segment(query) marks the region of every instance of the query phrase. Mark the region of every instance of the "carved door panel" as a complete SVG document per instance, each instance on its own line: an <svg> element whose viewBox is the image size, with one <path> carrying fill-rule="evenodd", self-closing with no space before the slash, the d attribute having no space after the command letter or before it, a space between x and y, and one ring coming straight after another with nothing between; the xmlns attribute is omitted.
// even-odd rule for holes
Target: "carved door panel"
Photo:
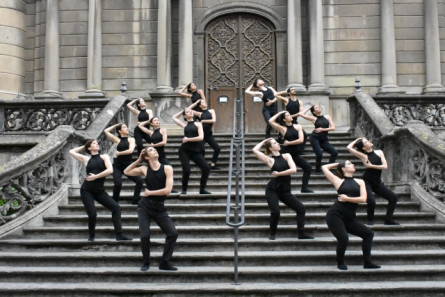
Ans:
<svg viewBox="0 0 445 297"><path fill-rule="evenodd" d="M257 103L249 97L245 96L244 90L258 77L262 78L270 87L275 85L275 38L272 25L268 21L256 16L245 14L240 14L218 18L209 25L206 31L206 86L210 90L210 105L215 111L217 115L217 122L215 126L215 132L232 132L233 105L235 97L245 98L245 128L246 132L262 132L266 129L262 113L262 103ZM224 96L229 97L227 103L222 103Z"/></svg>

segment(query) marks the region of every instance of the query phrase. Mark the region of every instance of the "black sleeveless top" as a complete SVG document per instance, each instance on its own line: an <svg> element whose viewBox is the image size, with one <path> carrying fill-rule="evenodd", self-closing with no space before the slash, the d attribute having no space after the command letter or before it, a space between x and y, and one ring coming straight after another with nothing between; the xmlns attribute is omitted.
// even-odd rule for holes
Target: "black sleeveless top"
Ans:
<svg viewBox="0 0 445 297"><path fill-rule="evenodd" d="M264 106L266 108L272 108L276 109L277 106L276 102L269 106L264 105L268 102L268 100L273 100L275 97L272 89L271 88L267 88L264 91L260 89L260 91L263 95L262 102L263 100Z"/></svg>
<svg viewBox="0 0 445 297"><path fill-rule="evenodd" d="M145 178L146 188L151 191L158 190L165 188L166 184L166 176L164 166L162 163L157 171L153 170L148 164L147 169L147 173ZM142 199L142 201L147 202L149 202L146 200L149 200L156 203L163 203L166 197L167 196L149 196L148 199Z"/></svg>
<svg viewBox="0 0 445 297"><path fill-rule="evenodd" d="M117 151L121 152L129 149L130 146L129 145L128 137L122 137L121 136L120 141L117 146ZM125 155L121 155L115 158L115 162L126 163L131 163L132 159L132 154L129 154Z"/></svg>
<svg viewBox="0 0 445 297"><path fill-rule="evenodd" d="M363 175L363 179L364 179L366 183L380 184L381 182L381 176L382 170L369 168L365 169L365 173ZM380 157L373 151L369 153L364 152L367 154L369 162L373 165L382 165L382 161Z"/></svg>
<svg viewBox="0 0 445 297"><path fill-rule="evenodd" d="M317 119L314 124L315 126L315 128L329 128L330 126L329 122L322 114L321 116L317 116L316 115ZM324 132L316 133L315 130L312 133L311 137L313 136L318 137L322 137L327 138L328 132Z"/></svg>
<svg viewBox="0 0 445 297"><path fill-rule="evenodd" d="M147 109L143 109L142 111L141 109L138 115L138 122L144 122L149 120L149 115L146 110ZM149 128L150 128L150 125L148 124L144 127ZM138 125L137 127L136 125L135 129L139 129Z"/></svg>
<svg viewBox="0 0 445 297"><path fill-rule="evenodd" d="M350 197L360 197L360 185L355 181L353 177L345 177L343 182L337 190L338 194L344 194ZM356 214L357 203L347 202L341 202L337 200L332 207L334 209L338 211L347 218L355 218Z"/></svg>
<svg viewBox="0 0 445 297"><path fill-rule="evenodd" d="M212 129L213 123L202 123L203 128L204 136L208 136L212 135ZM207 110L203 110L201 114L201 121L204 120L210 120L212 119L212 115L208 109Z"/></svg>
<svg viewBox="0 0 445 297"><path fill-rule="evenodd" d="M293 101L290 97L286 106L286 111L287 111L292 115L299 113L300 109L300 107L299 100ZM295 124L299 123L298 122L297 118L293 118L292 121Z"/></svg>
<svg viewBox="0 0 445 297"><path fill-rule="evenodd" d="M285 139L283 140L291 141L298 140L299 138L299 133L295 128L293 124L289 126L285 126L287 127L287 130L283 138ZM282 148L282 152L285 153L289 153L291 154L300 152L298 145L289 145L287 146L283 146Z"/></svg>
<svg viewBox="0 0 445 297"><path fill-rule="evenodd" d="M163 136L160 132L160 128L154 130L151 136L151 140L154 145L163 141ZM161 159L161 157L165 157L164 146L160 146L155 148L157 151L159 155L159 159Z"/></svg>
<svg viewBox="0 0 445 297"><path fill-rule="evenodd" d="M91 173L96 175L106 170L105 162L104 161L99 154L95 154L97 155L91 155L91 157L88 161L86 168L86 172L87 176ZM81 189L89 190L98 191L104 190L104 185L105 177L103 177L92 181L84 181L81 187Z"/></svg>
<svg viewBox="0 0 445 297"><path fill-rule="evenodd" d="M196 126L194 121L188 121L186 126L184 129L184 136L189 138L193 138L199 136L198 129L198 127ZM200 152L199 141L194 141L196 142L192 142L182 143L180 147L180 148L185 149L192 152Z"/></svg>
<svg viewBox="0 0 445 297"><path fill-rule="evenodd" d="M194 103L198 100L202 99L200 94L199 94L197 90L193 92L192 93L191 99L192 103ZM203 110L198 106L196 106L192 109L195 111L201 112Z"/></svg>
<svg viewBox="0 0 445 297"><path fill-rule="evenodd" d="M282 192L286 192L291 190L290 183L291 185L291 178L290 174L285 176L281 176L273 178L270 180L266 187L266 189L278 191ZM272 172L275 171L279 172L284 171L290 168L287 162L282 155L281 153L280 155L276 156L270 156L274 159L274 163L271 169Z"/></svg>

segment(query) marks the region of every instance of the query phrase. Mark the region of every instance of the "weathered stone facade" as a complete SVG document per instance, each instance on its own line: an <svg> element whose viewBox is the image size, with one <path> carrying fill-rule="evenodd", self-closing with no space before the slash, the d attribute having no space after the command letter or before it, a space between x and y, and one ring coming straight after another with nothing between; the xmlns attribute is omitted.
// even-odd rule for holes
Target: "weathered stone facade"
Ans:
<svg viewBox="0 0 445 297"><path fill-rule="evenodd" d="M442 85L445 71L441 66L445 59L445 24L443 0L266 0L227 1L223 0L2 0L0 7L0 98L13 99L17 94L70 99L118 95L121 81L127 82L129 96L149 98L165 93L168 99L176 89L191 79L207 92L206 77L206 27L215 19L229 15L250 14L262 18L274 27L275 41L274 56L276 89L281 90L290 84L301 85L301 98L331 106L331 112L343 125L348 106L343 102L344 96L352 93L355 77L360 76L363 90L371 94L390 92L410 93L439 92L445 91Z"/></svg>

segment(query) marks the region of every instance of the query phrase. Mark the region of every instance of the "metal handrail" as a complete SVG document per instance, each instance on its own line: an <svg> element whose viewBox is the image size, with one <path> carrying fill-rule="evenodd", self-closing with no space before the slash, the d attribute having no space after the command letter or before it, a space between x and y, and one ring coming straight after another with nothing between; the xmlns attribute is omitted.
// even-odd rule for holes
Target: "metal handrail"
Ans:
<svg viewBox="0 0 445 297"><path fill-rule="evenodd" d="M239 227L243 225L245 220L245 156L244 133L244 101L242 97L241 99L235 99L233 119L233 138L231 141L229 164L228 185L226 215L226 224L229 226L234 228L234 278L235 284L238 284L238 249ZM232 174L235 174L235 202L232 206ZM233 163L235 163L235 170L233 170ZM234 158L234 150L235 152L235 161ZM231 215L233 209L233 217Z"/></svg>

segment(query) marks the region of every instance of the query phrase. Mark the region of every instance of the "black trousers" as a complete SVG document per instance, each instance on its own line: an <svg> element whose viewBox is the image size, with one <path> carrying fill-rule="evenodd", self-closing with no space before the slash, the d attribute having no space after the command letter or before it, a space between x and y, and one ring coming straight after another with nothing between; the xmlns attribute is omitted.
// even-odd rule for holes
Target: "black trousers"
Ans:
<svg viewBox="0 0 445 297"><path fill-rule="evenodd" d="M291 153L292 158L297 167L298 167L302 168L303 172L302 185L302 189L306 189L308 188L308 184L311 173L311 166L304 158L303 159L299 153Z"/></svg>
<svg viewBox="0 0 445 297"><path fill-rule="evenodd" d="M138 153L138 157L139 156L144 147L143 144L143 140L144 138L147 142L147 143L151 144L151 140L150 135L147 134L140 130L138 126L134 130L134 136Z"/></svg>
<svg viewBox="0 0 445 297"><path fill-rule="evenodd" d="M297 226L298 231L304 231L305 219L305 214L306 210L305 207L301 201L289 191L281 192L274 190L266 188L266 199L271 213L270 220L270 234L275 235L277 231L277 228L280 216L280 210L279 201L283 202L287 206L294 210L296 212Z"/></svg>
<svg viewBox="0 0 445 297"><path fill-rule="evenodd" d="M385 186L383 182L379 184L370 183L365 180L366 185L367 197L367 215L369 221L373 221L376 203L375 198L373 193L374 193L387 200L388 202L387 210L385 219L392 219L398 199L397 195L387 187Z"/></svg>
<svg viewBox="0 0 445 297"><path fill-rule="evenodd" d="M95 236L95 230L97 213L95 208L94 201L96 201L112 212L112 220L116 234L122 233L121 210L119 204L110 197L104 190L92 191L93 190L80 189L81 198L88 216L88 222L89 236Z"/></svg>
<svg viewBox="0 0 445 297"><path fill-rule="evenodd" d="M362 244L362 248L364 261L371 261L371 254L372 242L374 234L372 230L367 227L363 224L351 218L345 218L337 212L330 209L327 214L326 219L327 224L330 231L336 238L338 242L336 252L337 263L344 264L344 257L345 253L349 240L348 233L355 235L363 239Z"/></svg>
<svg viewBox="0 0 445 297"><path fill-rule="evenodd" d="M141 240L141 247L143 258L143 265L150 265L150 223L152 218L166 235L164 250L161 261L168 262L171 260L178 234L174 224L163 205L152 203L145 201L140 201L138 209L138 215L139 229ZM149 198L143 198L144 200Z"/></svg>
<svg viewBox="0 0 445 297"><path fill-rule="evenodd" d="M210 167L200 152L194 152L189 150L183 149L181 146L178 152L183 172L182 179L182 191L187 191L188 184L191 170L190 161L191 160L200 168L202 173L200 183L200 190L204 190L206 186L210 171Z"/></svg>
<svg viewBox="0 0 445 297"><path fill-rule="evenodd" d="M122 175L124 175L124 171L131 163L126 163L116 162L116 160L113 164L113 179L114 183L113 190L113 199L117 202L119 202L120 198L120 194L122 187ZM135 183L134 193L133 196L133 200L136 201L140 199L140 195L143 185L143 178L139 176L131 176L125 175L125 176L131 180Z"/></svg>
<svg viewBox="0 0 445 297"><path fill-rule="evenodd" d="M221 150L219 145L215 139L213 135L207 135L206 137L205 135L203 141L200 142L200 149L202 153L203 157L205 157L205 148L204 146L206 141L213 150L212 163L214 163L216 165L220 151Z"/></svg>
<svg viewBox="0 0 445 297"><path fill-rule="evenodd" d="M328 138L326 137L314 137L313 134L310 138L310 142L312 146L314 152L316 156L316 172L321 172L321 163L323 155L322 149L330 154L329 164L334 163L338 155L337 151L336 150L329 142Z"/></svg>
<svg viewBox="0 0 445 297"><path fill-rule="evenodd" d="M271 132L272 128L270 124L269 123L270 118L277 114L276 104L275 103L275 107L270 108L265 106L263 106L262 112L264 119L266 123L266 139L271 137Z"/></svg>

